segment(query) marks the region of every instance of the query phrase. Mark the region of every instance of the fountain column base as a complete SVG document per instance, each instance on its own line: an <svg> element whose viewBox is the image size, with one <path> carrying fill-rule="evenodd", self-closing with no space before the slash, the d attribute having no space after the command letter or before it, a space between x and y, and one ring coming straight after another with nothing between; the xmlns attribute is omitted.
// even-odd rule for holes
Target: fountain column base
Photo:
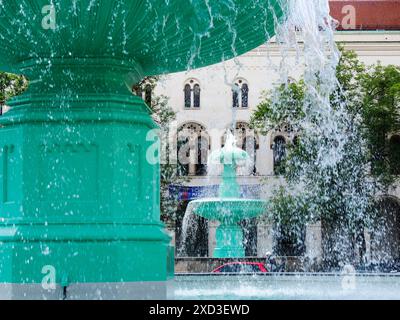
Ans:
<svg viewBox="0 0 400 320"><path fill-rule="evenodd" d="M242 228L239 225L240 221L257 217L263 215L267 210L267 202L262 200L234 198L211 198L209 199L201 199L192 201L189 205L188 212L192 211L196 214L211 221L219 221L220 224L216 231L216 244L213 256L215 258L245 258L244 239Z"/></svg>
<svg viewBox="0 0 400 320"><path fill-rule="evenodd" d="M129 94L80 94L64 96L48 93L28 93L10 102L11 110L0 118L0 299L27 299L60 298L59 288L65 289L67 298L126 298L137 299L139 294L146 298L166 298L165 282L173 276L173 248L160 220L159 197L159 164L148 161L146 151L158 142L145 140L149 131L156 128L142 100ZM137 287L149 288L138 292Z"/></svg>
<svg viewBox="0 0 400 320"><path fill-rule="evenodd" d="M243 232L240 226L236 225L230 225L222 224L217 228L216 235L216 241L217 245L214 251L214 258L240 258L245 257L245 250L243 244Z"/></svg>

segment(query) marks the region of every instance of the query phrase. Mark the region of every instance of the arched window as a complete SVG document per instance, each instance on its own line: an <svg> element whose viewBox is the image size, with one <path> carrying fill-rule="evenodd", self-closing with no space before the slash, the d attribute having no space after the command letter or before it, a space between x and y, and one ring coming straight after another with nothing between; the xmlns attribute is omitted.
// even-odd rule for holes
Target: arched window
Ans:
<svg viewBox="0 0 400 320"><path fill-rule="evenodd" d="M188 84L186 84L184 90L185 102L184 100L185 106L185 108L191 108L191 86Z"/></svg>
<svg viewBox="0 0 400 320"><path fill-rule="evenodd" d="M257 154L258 144L256 139L255 136L246 136L243 141L242 149L246 151L249 155L252 160L253 164L252 170L251 174L256 174L257 172L256 162L257 158Z"/></svg>
<svg viewBox="0 0 400 320"><path fill-rule="evenodd" d="M254 130L250 129L250 125L245 122L236 122L236 130L235 134L240 144L239 146L248 153L253 164L252 173L256 175L257 169L256 165L257 157L257 151L259 148L258 136Z"/></svg>
<svg viewBox="0 0 400 320"><path fill-rule="evenodd" d="M239 84L235 84L234 88L232 89L233 99L233 108L239 108L239 93L240 89L238 85Z"/></svg>
<svg viewBox="0 0 400 320"><path fill-rule="evenodd" d="M147 84L145 87L145 99L144 99L146 103L150 108L152 104L152 88L150 84Z"/></svg>
<svg viewBox="0 0 400 320"><path fill-rule="evenodd" d="M242 86L241 90L242 96L242 108L248 108L248 99L249 89L248 84L244 83Z"/></svg>
<svg viewBox="0 0 400 320"><path fill-rule="evenodd" d="M276 175L280 175L284 173L285 169L284 167L284 163L286 156L286 142L285 138L281 136L277 136L274 140L273 147L272 145L273 153L274 167L274 171Z"/></svg>
<svg viewBox="0 0 400 320"><path fill-rule="evenodd" d="M196 174L198 176L203 176L207 175L207 165L208 159L209 143L207 138L203 136L199 136L197 140L197 155Z"/></svg>
<svg viewBox="0 0 400 320"><path fill-rule="evenodd" d="M182 137L178 137L177 146L178 171L178 175L181 176L187 176L189 173L189 159L190 155L189 138L184 136L180 136Z"/></svg>
<svg viewBox="0 0 400 320"><path fill-rule="evenodd" d="M232 89L233 105L232 103L233 108L248 108L249 106L249 87L248 83L244 80L240 79L235 82L235 84Z"/></svg>
<svg viewBox="0 0 400 320"><path fill-rule="evenodd" d="M389 160L391 173L394 175L400 175L400 137L399 135L395 135L391 137L390 142Z"/></svg>
<svg viewBox="0 0 400 320"><path fill-rule="evenodd" d="M192 108L200 108L201 104L201 89L200 85L196 80L192 79L188 81L187 82L184 87L184 104L185 108L189 109Z"/></svg>
<svg viewBox="0 0 400 320"><path fill-rule="evenodd" d="M210 147L209 141L209 137L204 127L196 123L187 123L180 128L178 132L178 159L179 167L182 168L179 173L182 175L192 175L203 176L207 174L207 167L208 155Z"/></svg>
<svg viewBox="0 0 400 320"><path fill-rule="evenodd" d="M293 139L293 145L297 147L299 146L300 140L299 136L295 136Z"/></svg>
<svg viewBox="0 0 400 320"><path fill-rule="evenodd" d="M234 134L237 143L237 147L242 149L248 153L253 165L252 169L250 173L255 175L257 172L257 168L256 164L257 158L257 150L259 150L259 138L256 132L252 129L251 129L249 124L245 122L237 122L235 128L234 133L231 128L226 130L226 133L222 136L221 141L221 147L223 148L225 144L227 134L229 131Z"/></svg>
<svg viewBox="0 0 400 320"><path fill-rule="evenodd" d="M145 81L142 83L138 84L133 87L133 90L132 90L134 94L143 99L148 106L151 107L152 101L152 94L153 88L152 84L151 84L146 81Z"/></svg>
<svg viewBox="0 0 400 320"><path fill-rule="evenodd" d="M199 84L195 84L193 88L194 102L193 106L195 107L193 108L200 108L200 95L201 91L200 86Z"/></svg>

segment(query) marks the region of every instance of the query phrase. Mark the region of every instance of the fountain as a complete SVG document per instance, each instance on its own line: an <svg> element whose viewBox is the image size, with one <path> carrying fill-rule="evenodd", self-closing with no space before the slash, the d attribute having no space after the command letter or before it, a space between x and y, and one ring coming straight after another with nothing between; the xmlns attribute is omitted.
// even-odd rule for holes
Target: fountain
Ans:
<svg viewBox="0 0 400 320"><path fill-rule="evenodd" d="M219 221L220 224L216 232L216 247L213 256L216 258L240 258L245 257L245 252L243 244L243 232L238 223L243 220L257 217L265 213L267 208L267 202L262 200L244 199L240 197L240 187L237 181L237 168L246 164L250 156L243 150L236 147L236 141L234 136L229 131L225 145L221 150L217 150L210 155L210 163L219 163L223 165L222 181L219 190L219 198L213 198L203 199L192 201L188 207L188 212L193 212L198 215L209 220Z"/></svg>
<svg viewBox="0 0 400 320"><path fill-rule="evenodd" d="M0 298L10 299L29 298L79 299L108 298L165 298L167 282L173 275L173 249L160 221L159 204L159 166L146 158L146 150L155 142L145 140L148 132L156 128L143 101L130 93L130 88L145 76L172 72L209 65L246 52L265 42L274 32L276 23L283 15L282 0L191 1L187 0L124 0L112 1L90 0L22 0L18 1L0 1L0 70L27 75L30 81L29 91L7 103L12 109L0 119ZM226 233L236 241L240 241L239 229L235 224L241 218L258 215L260 202L235 199L238 193L232 165L226 168L221 194L223 201L203 202L197 213L214 218L216 213L222 223L220 241ZM219 250L221 255L241 255L243 249L230 247L228 251ZM230 219L223 219L222 206L229 209Z"/></svg>

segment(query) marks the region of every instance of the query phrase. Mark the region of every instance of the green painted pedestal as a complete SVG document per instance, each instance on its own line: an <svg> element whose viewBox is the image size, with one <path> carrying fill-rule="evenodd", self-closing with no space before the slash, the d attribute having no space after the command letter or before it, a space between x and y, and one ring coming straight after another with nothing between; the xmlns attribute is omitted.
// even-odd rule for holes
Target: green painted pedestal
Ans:
<svg viewBox="0 0 400 320"><path fill-rule="evenodd" d="M106 76L94 86L88 86L88 81L96 81L96 73L90 72L91 76L85 76L85 64L70 68L68 76L74 80L66 82L72 90L63 92L61 99L58 93L63 91L63 87L59 82L56 91L47 88L53 79L65 79L56 67L42 83L33 83L27 93L10 102L12 109L0 119L0 284L0 298L23 298L28 291L28 297L45 297L58 298L61 291L60 287L65 286L68 297L85 298L133 298L166 298L166 280L173 276L173 250L169 247L170 238L164 233L164 226L160 223L159 202L159 166L153 162L157 157L158 141L147 137L149 131L156 128L143 101L121 85L125 82L108 81L107 75L119 75L117 66L104 63L99 72ZM54 280L58 288L48 290ZM115 289L124 282L125 289ZM147 150L157 150L152 154L147 154ZM73 289L78 284L81 289Z"/></svg>
<svg viewBox="0 0 400 320"><path fill-rule="evenodd" d="M173 251L160 221L159 194L158 142L148 134L155 126L144 103L129 92L132 86L146 76L175 72L210 65L244 53L257 47L274 34L276 22L283 17L284 8L279 0L194 1L136 0L101 1L97 0L43 0L13 1L0 1L0 70L26 75L31 82L27 93L9 102L12 110L0 118L0 298L165 298L168 280L173 274Z"/></svg>

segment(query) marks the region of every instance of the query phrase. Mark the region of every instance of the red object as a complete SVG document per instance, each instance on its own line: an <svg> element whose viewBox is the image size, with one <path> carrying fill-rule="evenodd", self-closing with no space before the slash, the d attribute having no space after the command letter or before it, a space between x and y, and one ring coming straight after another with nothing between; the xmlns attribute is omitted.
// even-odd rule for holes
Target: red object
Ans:
<svg viewBox="0 0 400 320"><path fill-rule="evenodd" d="M400 0L330 0L331 16L339 22L338 30L400 30Z"/></svg>
<svg viewBox="0 0 400 320"><path fill-rule="evenodd" d="M212 271L212 273L267 273L268 271L266 268L265 264L257 262L231 262L233 263L228 263L221 266Z"/></svg>

